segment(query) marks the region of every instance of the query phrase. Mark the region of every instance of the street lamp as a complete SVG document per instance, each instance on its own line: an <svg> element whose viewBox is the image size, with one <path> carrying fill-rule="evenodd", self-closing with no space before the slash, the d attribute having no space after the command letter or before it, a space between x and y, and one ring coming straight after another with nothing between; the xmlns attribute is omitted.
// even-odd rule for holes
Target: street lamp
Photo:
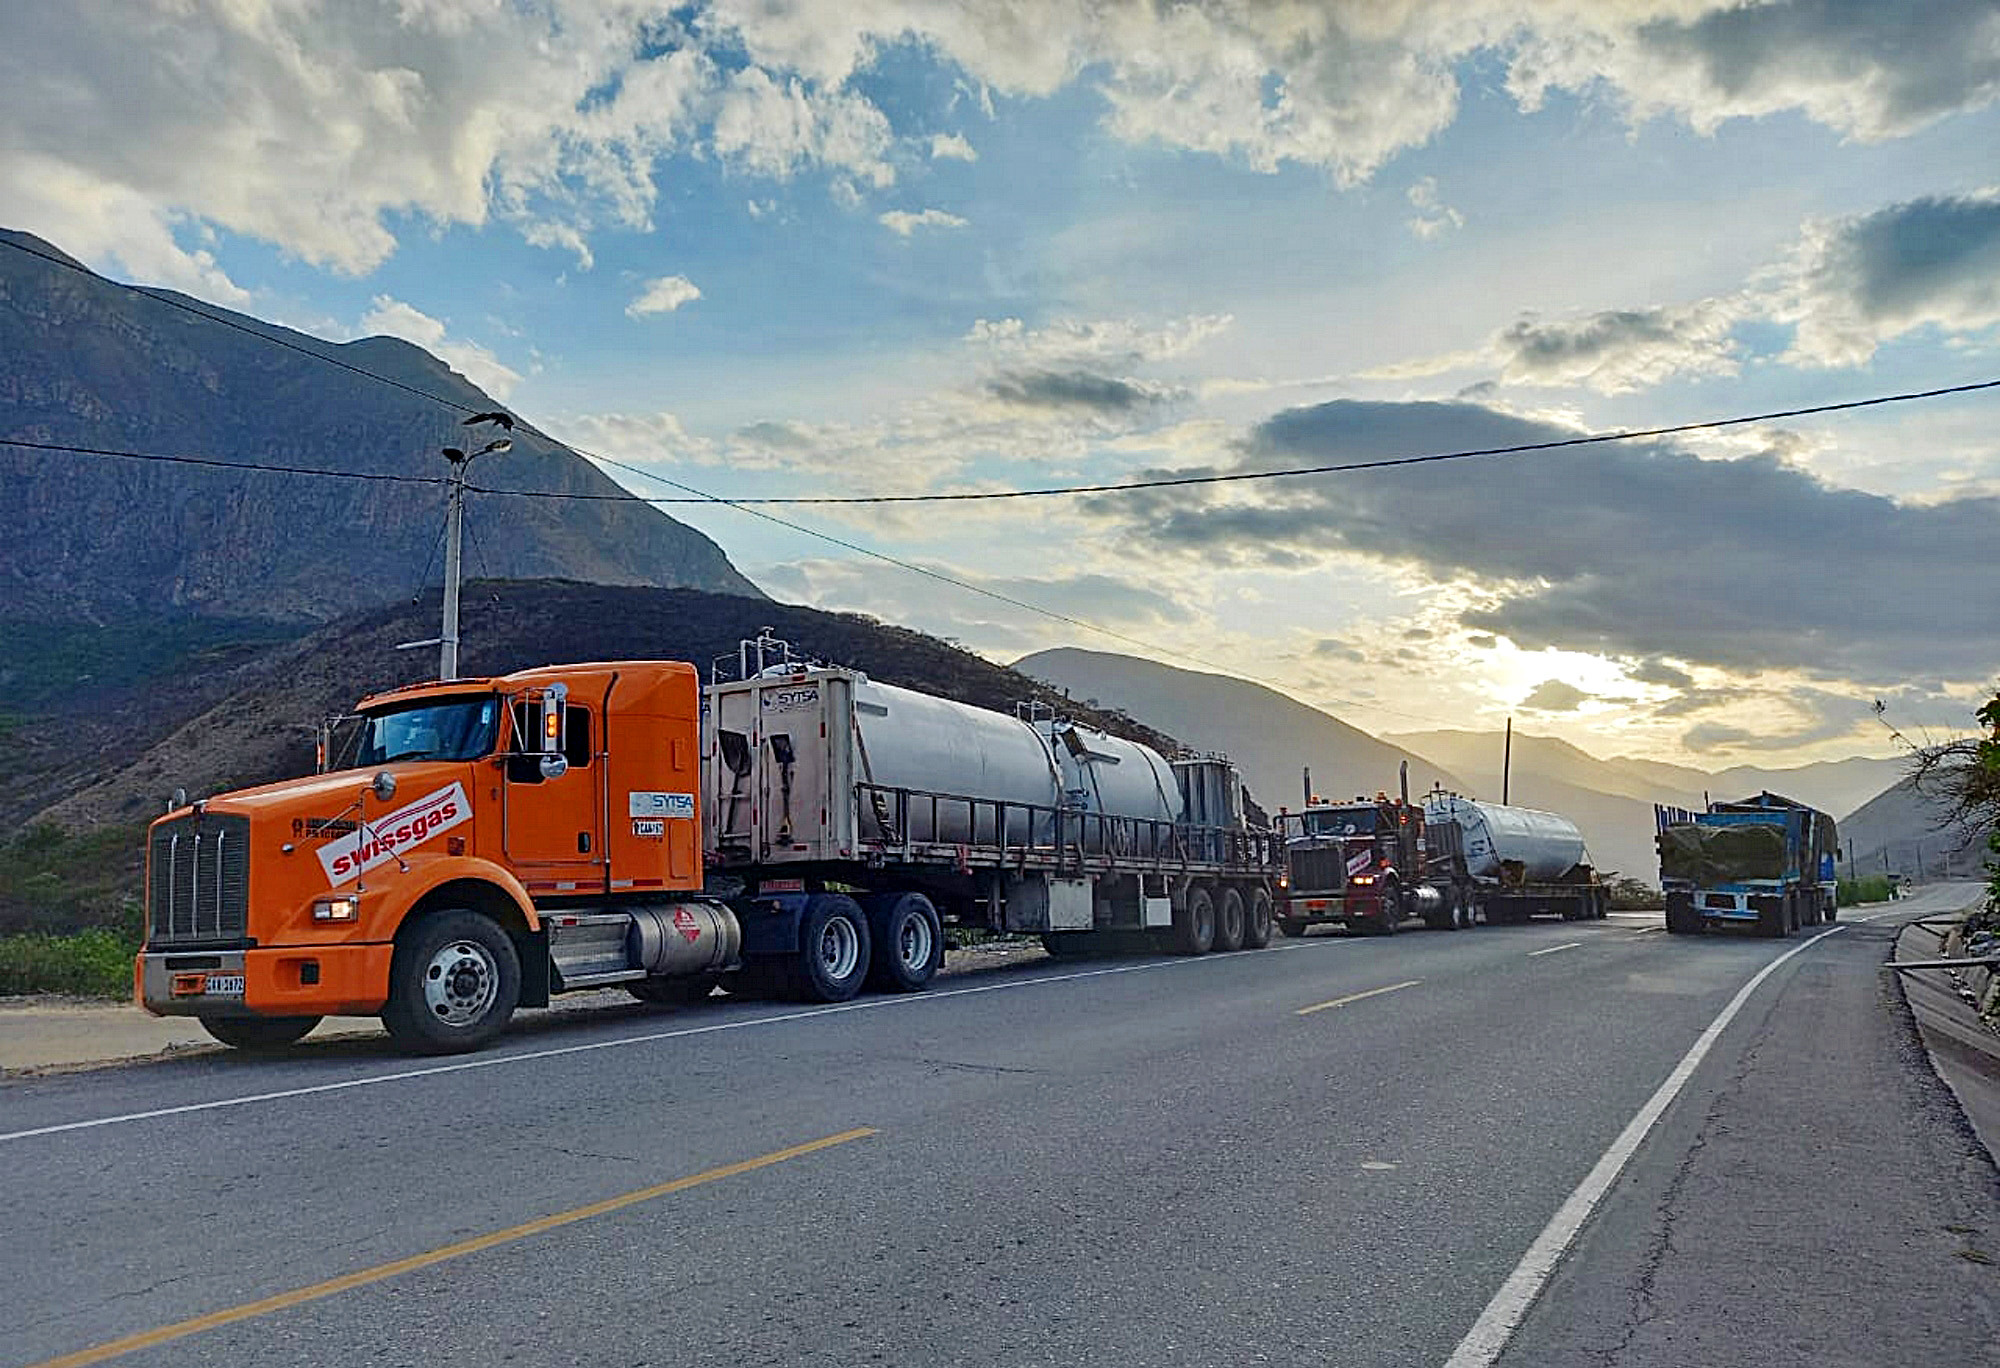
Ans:
<svg viewBox="0 0 2000 1368"><path fill-rule="evenodd" d="M512 438L501 436L470 452L454 446L440 449L451 468L447 486L447 525L441 632L439 638L403 643L397 649L408 649L437 644L440 648L439 680L446 681L457 678L458 665L461 552L464 498L470 463L478 457L490 453L502 453L511 449ZM462 422L469 427L492 423L509 432L514 426L512 417L497 411L476 414Z"/></svg>

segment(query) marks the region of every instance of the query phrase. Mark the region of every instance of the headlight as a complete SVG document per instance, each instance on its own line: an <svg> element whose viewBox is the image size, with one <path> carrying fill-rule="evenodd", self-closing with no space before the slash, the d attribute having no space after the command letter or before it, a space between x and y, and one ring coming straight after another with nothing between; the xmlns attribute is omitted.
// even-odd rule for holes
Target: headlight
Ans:
<svg viewBox="0 0 2000 1368"><path fill-rule="evenodd" d="M312 917L315 922L351 922L358 918L358 897L350 894L318 898L312 903Z"/></svg>

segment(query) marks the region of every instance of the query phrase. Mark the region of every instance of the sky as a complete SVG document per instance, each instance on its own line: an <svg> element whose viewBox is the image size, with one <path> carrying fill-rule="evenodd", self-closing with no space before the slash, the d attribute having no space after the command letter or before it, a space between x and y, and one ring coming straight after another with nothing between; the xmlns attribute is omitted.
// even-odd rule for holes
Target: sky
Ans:
<svg viewBox="0 0 2000 1368"><path fill-rule="evenodd" d="M1736 417L2000 379L2000 9L1989 1L1363 0L1155 3L731 0L674 6L579 0L24 0L0 8L0 224L36 233L107 274L172 287L336 340L391 333L427 347L537 425L580 447L724 497L907 494L1289 470ZM1912 736L1964 730L2000 673L2000 390L1648 440L1372 471L1018 501L769 510L832 537L982 588L986 597L732 508L672 506L772 595L917 626L1003 661L1054 645L1121 651L1262 681L1377 733L1515 724L1592 750L1698 763L1781 765L1894 748L1884 718ZM617 469L639 495L674 491Z"/></svg>

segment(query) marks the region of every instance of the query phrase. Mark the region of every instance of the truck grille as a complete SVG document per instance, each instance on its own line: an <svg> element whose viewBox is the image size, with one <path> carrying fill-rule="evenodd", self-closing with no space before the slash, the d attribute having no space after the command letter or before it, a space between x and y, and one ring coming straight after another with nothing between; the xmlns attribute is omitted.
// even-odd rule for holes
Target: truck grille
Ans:
<svg viewBox="0 0 2000 1368"><path fill-rule="evenodd" d="M200 814L161 823L153 829L149 843L147 941L149 946L242 943L247 935L249 821L246 817Z"/></svg>
<svg viewBox="0 0 2000 1368"><path fill-rule="evenodd" d="M1302 892L1336 892L1344 887L1345 852L1339 845L1320 848L1296 848L1288 851L1290 887L1295 895Z"/></svg>

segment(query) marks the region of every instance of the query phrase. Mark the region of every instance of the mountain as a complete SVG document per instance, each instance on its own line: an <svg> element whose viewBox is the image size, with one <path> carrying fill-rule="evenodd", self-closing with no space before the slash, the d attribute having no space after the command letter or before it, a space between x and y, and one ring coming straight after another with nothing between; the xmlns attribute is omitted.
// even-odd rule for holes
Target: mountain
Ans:
<svg viewBox="0 0 2000 1368"><path fill-rule="evenodd" d="M1691 800L1682 806L1698 807L1703 790L1716 800L1733 800L1766 791L1783 794L1842 818L1900 780L1906 763L1899 758L1858 756L1784 769L1736 766L1705 777L1699 770L1629 757L1616 757L1610 763L1647 773L1682 775Z"/></svg>
<svg viewBox="0 0 2000 1368"><path fill-rule="evenodd" d="M1316 790L1330 798L1397 789L1399 763L1409 760L1411 793L1427 792L1435 783L1461 791L1466 787L1451 771L1264 686L1228 676L1190 671L1118 654L1062 647L1015 660L1012 669L1066 691L1071 699L1145 718L1198 750L1224 752L1237 762L1257 799L1269 809L1301 805L1301 768L1310 768Z"/></svg>
<svg viewBox="0 0 2000 1368"><path fill-rule="evenodd" d="M1533 785L1546 779L1643 801L1696 809L1705 806L1704 793L1717 800L1734 800L1768 790L1789 796L1840 817L1864 804L1900 778L1904 762L1894 758L1854 757L1786 769L1735 766L1715 773L1659 761L1623 756L1601 759L1559 739L1514 732L1512 760L1512 796L1531 806L1540 805L1525 796ZM1505 741L1503 732L1443 731L1392 734L1384 738L1429 756L1497 789Z"/></svg>
<svg viewBox="0 0 2000 1368"><path fill-rule="evenodd" d="M36 237L0 229L0 435L32 442L364 473L370 480L287 475L0 447L0 475L8 492L8 535L0 541L0 588L9 620L111 621L168 615L313 622L412 596L437 571L444 489L388 477L441 478L447 468L439 449L474 440L451 409L409 391L431 393L478 411L501 406L424 349L383 336L338 345L162 290L131 290L88 272ZM468 501L467 571L505 577L557 577L613 584L675 586L762 597L711 540L628 495L587 461L519 430L512 451L485 456L472 468L475 485L594 496L583 500L473 494Z"/></svg>
<svg viewBox="0 0 2000 1368"><path fill-rule="evenodd" d="M1946 807L1934 798L1917 792L1909 778L1895 783L1838 823L1842 846L1842 874L1852 871L1862 874L1891 872L1917 878L1940 878L1947 872L1960 877L1977 876L1988 856L1983 833L1967 833L1948 824Z"/></svg>

